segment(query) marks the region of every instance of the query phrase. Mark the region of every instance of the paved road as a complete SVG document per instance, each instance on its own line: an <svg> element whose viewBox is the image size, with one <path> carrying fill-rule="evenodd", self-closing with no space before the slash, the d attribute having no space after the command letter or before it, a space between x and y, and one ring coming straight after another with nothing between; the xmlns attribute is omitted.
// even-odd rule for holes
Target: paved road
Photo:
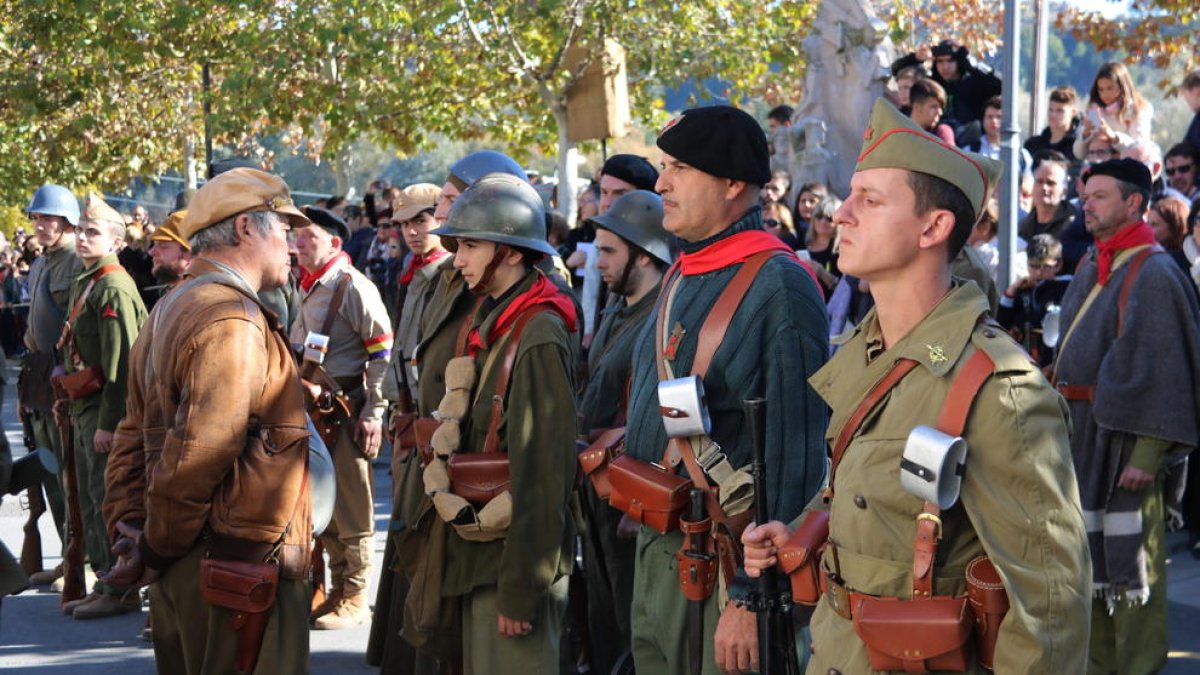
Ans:
<svg viewBox="0 0 1200 675"><path fill-rule="evenodd" d="M147 616L143 613L87 622L75 621L61 615L57 595L32 589L18 596L5 598L0 609L0 670L13 670L24 673L75 675L139 675L155 673L151 645L137 637ZM1185 551L1185 540L1179 535L1171 535L1172 557L1169 569L1171 640L1171 661L1164 675L1200 675L1200 584L1200 564ZM311 631L312 672L344 674L377 672L362 661L368 638L367 625L349 631ZM20 551L24 518L18 499L9 497L0 506L0 538L13 551ZM382 535L390 509L390 480L382 462L376 466L376 571L384 546ZM14 406L15 393L9 384L0 418L15 455L25 454ZM47 567L58 563L59 545L48 514L40 522ZM374 599L374 584L369 597Z"/></svg>

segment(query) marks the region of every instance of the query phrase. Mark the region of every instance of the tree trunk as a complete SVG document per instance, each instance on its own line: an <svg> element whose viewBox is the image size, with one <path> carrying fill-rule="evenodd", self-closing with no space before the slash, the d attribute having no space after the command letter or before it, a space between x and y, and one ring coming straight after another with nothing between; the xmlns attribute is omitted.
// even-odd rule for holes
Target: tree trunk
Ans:
<svg viewBox="0 0 1200 675"><path fill-rule="evenodd" d="M577 213L577 168L579 164L578 150L575 144L568 138L566 103L555 103L552 107L558 133L558 146L557 169L558 176L557 195L557 211L566 218L569 226L574 227Z"/></svg>

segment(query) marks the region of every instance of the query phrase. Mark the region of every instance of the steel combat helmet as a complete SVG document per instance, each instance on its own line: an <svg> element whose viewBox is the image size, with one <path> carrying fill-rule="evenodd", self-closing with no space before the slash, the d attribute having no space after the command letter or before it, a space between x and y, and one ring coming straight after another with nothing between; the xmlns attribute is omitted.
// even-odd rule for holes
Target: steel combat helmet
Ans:
<svg viewBox="0 0 1200 675"><path fill-rule="evenodd" d="M80 215L80 209L78 201L73 193L65 187L53 184L47 184L40 187L34 194L26 210L26 214L38 214L63 217L73 226L77 226Z"/></svg>
<svg viewBox="0 0 1200 675"><path fill-rule="evenodd" d="M661 197L652 191L636 190L620 196L604 214L593 217L589 219L596 227L608 230L667 265L671 265L672 259L670 242L672 237L663 227L663 209Z"/></svg>
<svg viewBox="0 0 1200 675"><path fill-rule="evenodd" d="M506 173L495 173L479 178L456 200L444 225L430 232L441 237L487 241L550 255L558 254L545 239L545 211L540 197L526 181Z"/></svg>

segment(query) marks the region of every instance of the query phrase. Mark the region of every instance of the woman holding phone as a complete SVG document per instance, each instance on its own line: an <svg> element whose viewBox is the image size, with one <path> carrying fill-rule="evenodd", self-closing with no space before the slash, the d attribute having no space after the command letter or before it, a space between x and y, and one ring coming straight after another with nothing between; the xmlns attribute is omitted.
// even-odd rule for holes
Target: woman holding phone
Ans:
<svg viewBox="0 0 1200 675"><path fill-rule="evenodd" d="M1100 66L1091 88L1089 104L1084 116L1082 133L1075 140L1074 151L1076 157L1085 157L1088 143L1098 137L1107 139L1119 152L1141 141L1150 139L1153 106L1138 93L1126 66L1118 62L1110 62Z"/></svg>

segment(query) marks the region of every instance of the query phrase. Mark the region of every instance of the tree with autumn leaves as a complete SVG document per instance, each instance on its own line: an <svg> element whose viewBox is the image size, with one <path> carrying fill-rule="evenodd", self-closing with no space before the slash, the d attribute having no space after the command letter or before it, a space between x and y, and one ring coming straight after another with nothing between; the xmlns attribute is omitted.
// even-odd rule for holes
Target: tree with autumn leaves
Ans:
<svg viewBox="0 0 1200 675"><path fill-rule="evenodd" d="M618 2L614 0L314 0L169 1L0 0L0 203L22 204L34 186L50 180L77 187L119 188L134 176L181 170L201 156L205 102L210 106L209 127L216 142L248 151L266 134L283 134L300 153L328 158L361 137L409 154L431 146L440 138L485 139L518 154L535 147L565 157L573 146L564 134L566 93L609 38L625 48L634 122L653 129L665 120L663 87L718 80L728 87L712 94L734 100L761 95L775 102L796 102L803 79L802 37L810 32L818 0L706 0L679 4ZM1126 24L1065 12L1059 24L1107 48L1124 48L1133 58L1196 64L1190 41L1174 40L1162 28L1196 22L1200 12L1190 0L1135 0L1142 19ZM1000 25L995 0L878 0L876 9L891 20L896 36L955 35L976 52L995 50ZM572 45L591 55L569 67L564 55ZM205 92L200 75L208 63L213 85Z"/></svg>

